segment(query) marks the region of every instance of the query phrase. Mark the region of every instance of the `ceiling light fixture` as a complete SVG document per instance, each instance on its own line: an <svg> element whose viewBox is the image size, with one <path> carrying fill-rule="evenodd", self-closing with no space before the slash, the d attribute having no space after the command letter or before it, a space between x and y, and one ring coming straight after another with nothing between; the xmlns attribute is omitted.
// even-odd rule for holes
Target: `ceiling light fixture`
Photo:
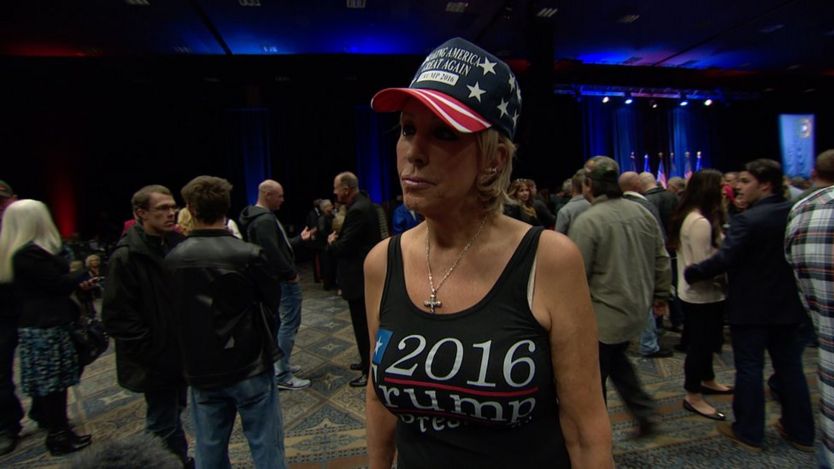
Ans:
<svg viewBox="0 0 834 469"><path fill-rule="evenodd" d="M711 106L713 104L713 100L709 98L708 98L704 101L704 105L707 106Z"/></svg>
<svg viewBox="0 0 834 469"><path fill-rule="evenodd" d="M366 0L346 0L346 7L350 9L364 9L366 6Z"/></svg>
<svg viewBox="0 0 834 469"><path fill-rule="evenodd" d="M680 102L680 106L684 107L688 105L688 101L686 100L684 100Z"/></svg>
<svg viewBox="0 0 834 469"><path fill-rule="evenodd" d="M624 103L628 105L631 104L632 104L633 100L631 97L629 97L625 99Z"/></svg>
<svg viewBox="0 0 834 469"><path fill-rule="evenodd" d="M468 2L448 2L446 6L446 12L455 13L463 13L467 8L469 4Z"/></svg>
<svg viewBox="0 0 834 469"><path fill-rule="evenodd" d="M653 103L651 105L652 109L656 109L658 106L659 105L655 102L651 102Z"/></svg>
<svg viewBox="0 0 834 469"><path fill-rule="evenodd" d="M555 15L558 11L558 8L549 8L545 7L538 11L539 12L535 15L538 17L545 18L550 18Z"/></svg>
<svg viewBox="0 0 834 469"><path fill-rule="evenodd" d="M611 99L607 96L606 96L602 98L602 103L608 103L610 100Z"/></svg>

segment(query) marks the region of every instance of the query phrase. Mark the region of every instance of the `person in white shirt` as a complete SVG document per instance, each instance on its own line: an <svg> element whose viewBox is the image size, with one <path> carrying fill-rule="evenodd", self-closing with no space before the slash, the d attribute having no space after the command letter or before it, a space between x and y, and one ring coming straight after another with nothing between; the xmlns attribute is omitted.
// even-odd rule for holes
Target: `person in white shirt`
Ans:
<svg viewBox="0 0 834 469"><path fill-rule="evenodd" d="M684 368L686 396L682 404L686 410L714 420L725 420L725 416L704 399L703 394L732 394L733 388L716 382L712 363L713 353L719 351L721 346L725 296L723 288L715 278L690 284L684 279L683 272L686 267L711 257L718 249L723 238L721 228L726 217L722 209L722 173L708 169L693 174L677 210L672 216L670 230L670 244L676 248L678 259L678 276L677 291L685 313L685 327L689 337Z"/></svg>

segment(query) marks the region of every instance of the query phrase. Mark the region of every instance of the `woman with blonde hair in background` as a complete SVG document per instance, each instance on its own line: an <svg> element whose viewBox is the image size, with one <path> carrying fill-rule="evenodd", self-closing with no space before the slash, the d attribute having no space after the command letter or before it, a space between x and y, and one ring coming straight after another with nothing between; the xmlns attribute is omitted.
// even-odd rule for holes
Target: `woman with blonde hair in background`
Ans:
<svg viewBox="0 0 834 469"><path fill-rule="evenodd" d="M91 444L91 435L78 435L71 429L67 416L67 388L79 383L80 371L76 351L70 337L69 326L79 315L78 307L70 300L70 295L77 287L88 291L96 284L94 279L83 280L87 272L70 273L68 261L61 255L62 242L47 208L41 201L25 199L14 202L6 209L0 231L0 283L13 283L19 314L18 333L22 392L32 397L32 407L29 415L39 426L47 428L46 447L53 456L71 453Z"/></svg>

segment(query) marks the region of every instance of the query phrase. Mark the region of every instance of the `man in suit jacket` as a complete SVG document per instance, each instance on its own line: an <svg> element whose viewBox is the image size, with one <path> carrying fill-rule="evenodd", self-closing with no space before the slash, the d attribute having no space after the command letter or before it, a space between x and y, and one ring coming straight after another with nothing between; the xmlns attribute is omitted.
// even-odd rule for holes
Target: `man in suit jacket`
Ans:
<svg viewBox="0 0 834 469"><path fill-rule="evenodd" d="M373 246L381 240L378 218L375 209L368 197L359 191L357 177L353 173L344 172L337 175L334 180L334 194L339 202L344 204L348 207L344 222L339 233L332 233L328 238L328 252L337 260L337 281L342 292L342 296L348 303L360 359L359 365L350 367L361 371L362 375L349 383L352 387L364 387L367 383L367 378L370 347L364 297L364 276L363 269L364 259Z"/></svg>
<svg viewBox="0 0 834 469"><path fill-rule="evenodd" d="M719 423L719 432L753 451L760 451L764 437L765 407L763 385L764 349L769 351L779 386L783 414L775 426L780 434L797 448L813 450L814 426L808 389L801 362L803 345L797 332L804 314L791 268L784 258L784 239L788 214L792 205L782 197L782 172L780 164L772 160L760 159L748 163L738 179L739 195L751 207L733 218L726 238L719 251L709 259L687 268L684 273L687 282L691 283L728 273L727 318L731 328L736 373L735 392L739 397L732 402L736 421L731 425L725 422Z"/></svg>

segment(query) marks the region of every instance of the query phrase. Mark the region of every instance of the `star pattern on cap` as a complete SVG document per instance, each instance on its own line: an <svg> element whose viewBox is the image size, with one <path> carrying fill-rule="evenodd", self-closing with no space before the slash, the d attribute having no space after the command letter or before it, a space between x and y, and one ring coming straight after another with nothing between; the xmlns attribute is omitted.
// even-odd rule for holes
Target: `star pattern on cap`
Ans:
<svg viewBox="0 0 834 469"><path fill-rule="evenodd" d="M502 99L500 104L497 107L501 114L500 114L499 118L502 118L509 115L507 108L508 104L509 104L506 100Z"/></svg>
<svg viewBox="0 0 834 469"><path fill-rule="evenodd" d="M480 88L478 82L476 82L474 86L468 85L466 85L470 92L469 96L467 97L472 98L474 98L473 97L479 101L477 102L481 102L481 95L485 93L486 93L486 91Z"/></svg>
<svg viewBox="0 0 834 469"><path fill-rule="evenodd" d="M486 75L490 73L495 74L496 74L494 68L496 64L497 66L497 62L491 62L485 57L482 63L478 63L477 66L482 68L483 70L483 74Z"/></svg>
<svg viewBox="0 0 834 469"><path fill-rule="evenodd" d="M415 74L409 87L419 90L432 103L433 109L451 121L455 128L475 132L492 127L511 137L515 134L522 107L520 84L509 66L499 58L460 38L453 38L440 46L427 56ZM449 52L450 48L455 48L454 53ZM459 51L469 52L465 56ZM443 95L453 99L448 101ZM380 107L389 107L381 103ZM474 70L480 68L480 73ZM456 61L453 65L450 61Z"/></svg>

